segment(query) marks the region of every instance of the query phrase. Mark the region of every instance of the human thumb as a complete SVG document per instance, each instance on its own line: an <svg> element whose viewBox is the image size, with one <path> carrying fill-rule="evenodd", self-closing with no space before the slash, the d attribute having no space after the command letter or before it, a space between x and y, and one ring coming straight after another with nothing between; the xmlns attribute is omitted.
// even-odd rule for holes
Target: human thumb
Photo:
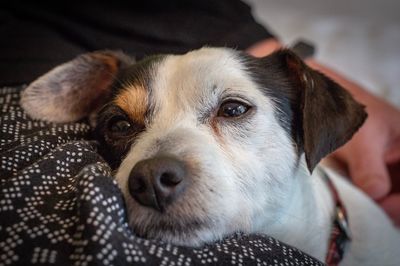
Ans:
<svg viewBox="0 0 400 266"><path fill-rule="evenodd" d="M369 151L364 153L358 154L358 156L352 156L348 163L350 175L355 185L356 185L371 197L376 200L380 199L387 195L390 191L391 183L389 175L383 156L379 156L379 154L374 152Z"/></svg>

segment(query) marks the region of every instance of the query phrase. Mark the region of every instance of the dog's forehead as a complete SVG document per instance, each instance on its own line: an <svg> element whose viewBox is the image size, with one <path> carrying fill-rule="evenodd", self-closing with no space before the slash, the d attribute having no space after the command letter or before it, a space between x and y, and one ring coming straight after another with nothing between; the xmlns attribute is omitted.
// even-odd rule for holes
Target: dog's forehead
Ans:
<svg viewBox="0 0 400 266"><path fill-rule="evenodd" d="M199 93L213 89L222 89L249 86L251 82L244 70L244 66L240 61L240 56L233 50L221 48L204 48L179 56L172 56L166 57L164 61L157 68L152 85L154 89L167 93L175 90L180 94L186 94Z"/></svg>
<svg viewBox="0 0 400 266"><path fill-rule="evenodd" d="M181 112L189 113L188 109L195 110L196 106L208 104L212 105L222 91L251 94L255 85L247 73L245 67L239 54L233 50L222 48L203 48L183 55L168 55L160 57L154 57L134 67L128 71L128 77L125 82L122 90L117 94L114 103L124 110L129 116L137 121L143 121L150 108L154 115L154 110L168 110L176 113Z"/></svg>
<svg viewBox="0 0 400 266"><path fill-rule="evenodd" d="M191 109L208 104L212 106L217 99L224 93L250 94L255 92L256 87L249 75L247 73L244 64L242 64L240 55L233 50L222 48L205 48L185 54L181 56L168 56L160 63L155 71L151 84L153 98L159 105L168 106L172 108L178 107L187 112L187 108Z"/></svg>

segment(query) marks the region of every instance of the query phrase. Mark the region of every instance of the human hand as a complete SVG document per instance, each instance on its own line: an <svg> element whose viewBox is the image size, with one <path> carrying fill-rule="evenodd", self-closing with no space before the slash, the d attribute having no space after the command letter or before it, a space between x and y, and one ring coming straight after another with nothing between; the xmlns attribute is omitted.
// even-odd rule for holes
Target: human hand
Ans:
<svg viewBox="0 0 400 266"><path fill-rule="evenodd" d="M310 58L306 63L311 67L322 72L340 84L345 88L359 101L365 105L368 113L368 117L365 123L347 144L333 153L332 157L346 164L351 178L355 184L372 198L377 201L392 219L397 226L400 226L400 111L385 101L377 97L372 95L358 85L349 80L337 72L321 64ZM274 39L268 39L255 44L246 50L248 53L257 57L265 56L282 47L278 40Z"/></svg>
<svg viewBox="0 0 400 266"><path fill-rule="evenodd" d="M364 124L348 143L333 153L332 157L346 164L350 177L355 185L356 185L378 203L392 219L397 226L400 226L400 111L384 100L371 94L357 84L349 80L337 72L312 60L307 60L307 64L316 69L322 72L340 84L352 94L355 99L365 105L368 116Z"/></svg>
<svg viewBox="0 0 400 266"><path fill-rule="evenodd" d="M366 106L366 110L369 115L365 123L349 142L333 154L334 157L346 163L351 178L355 184L380 204L397 226L400 226L400 111L396 109L388 103L377 97L369 95L362 97L362 101Z"/></svg>

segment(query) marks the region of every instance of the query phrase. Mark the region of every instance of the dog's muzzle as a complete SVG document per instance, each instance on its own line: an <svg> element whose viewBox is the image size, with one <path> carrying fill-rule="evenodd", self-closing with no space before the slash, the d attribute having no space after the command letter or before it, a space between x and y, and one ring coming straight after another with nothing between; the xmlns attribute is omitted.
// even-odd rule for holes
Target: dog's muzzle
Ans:
<svg viewBox="0 0 400 266"><path fill-rule="evenodd" d="M188 180L186 177L187 172L185 163L172 156L158 156L156 157L140 161L134 166L129 175L128 184L130 194L137 202L144 206L150 207L161 212L163 212L167 206L176 200L180 196L187 186Z"/></svg>

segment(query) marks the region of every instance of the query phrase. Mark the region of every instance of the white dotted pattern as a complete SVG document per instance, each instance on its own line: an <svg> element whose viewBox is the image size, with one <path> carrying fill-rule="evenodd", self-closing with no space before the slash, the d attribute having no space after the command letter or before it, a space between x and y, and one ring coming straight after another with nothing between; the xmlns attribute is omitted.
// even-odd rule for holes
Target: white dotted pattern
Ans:
<svg viewBox="0 0 400 266"><path fill-rule="evenodd" d="M323 265L312 258L269 237L253 235L240 235L232 236L214 244L195 249L168 244L136 237L127 224L126 215L122 196L108 166L96 152L95 143L86 139L91 128L85 123L54 124L30 119L18 105L20 88L0 88L0 266L7 265L47 264L52 265L163 265L167 266L208 265Z"/></svg>

